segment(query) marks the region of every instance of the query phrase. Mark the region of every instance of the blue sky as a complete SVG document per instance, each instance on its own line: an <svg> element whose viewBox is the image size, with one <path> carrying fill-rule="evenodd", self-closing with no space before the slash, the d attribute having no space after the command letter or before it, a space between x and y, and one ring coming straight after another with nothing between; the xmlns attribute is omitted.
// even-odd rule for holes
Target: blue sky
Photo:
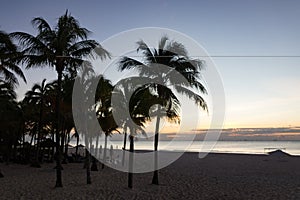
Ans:
<svg viewBox="0 0 300 200"><path fill-rule="evenodd" d="M33 17L43 16L49 23L54 24L59 16L67 9L79 20L81 25L89 29L93 32L91 37L101 42L114 34L134 28L153 26L174 29L190 36L204 47L210 55L256 55L287 56L300 55L300 1L294 0L283 1L279 0L242 0L180 1L84 1L73 1L69 0L53 1L20 1L13 0L1 2L0 13L0 29L8 32L17 31L35 33L30 23ZM213 58L223 79L227 103L227 108L225 127L264 127L295 126L299 125L300 97L300 58L231 58ZM28 81L27 85L21 83L18 89L19 98L34 82L40 82L42 78L53 79L57 76L54 71L44 69L24 71Z"/></svg>

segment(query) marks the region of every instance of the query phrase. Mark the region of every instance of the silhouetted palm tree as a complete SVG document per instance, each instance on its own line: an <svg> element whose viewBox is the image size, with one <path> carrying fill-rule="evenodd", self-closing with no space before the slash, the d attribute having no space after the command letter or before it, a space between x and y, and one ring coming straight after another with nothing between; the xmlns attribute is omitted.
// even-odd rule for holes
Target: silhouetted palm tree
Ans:
<svg viewBox="0 0 300 200"><path fill-rule="evenodd" d="M87 174L87 184L91 184L90 167L90 153L87 149L91 149L92 141L92 137L98 136L99 133L95 133L94 124L90 124L88 119L96 114L98 119L100 122L102 129L106 134L110 134L114 130L115 126L111 124L111 122L108 117L110 112L110 102L111 92L113 88L109 80L105 79L102 75L95 76L93 69L87 68L86 70L82 71L81 75L77 76L75 84L76 91L80 91L80 93L76 95L76 102L83 102L74 107L78 111L75 112L76 118L80 118L81 126L77 127L78 135L83 134L85 140L86 156L85 166ZM93 85L97 86L95 92L91 89ZM105 121L104 125L101 123Z"/></svg>
<svg viewBox="0 0 300 200"><path fill-rule="evenodd" d="M68 147L70 140L70 134L71 130L75 127L73 119L72 110L72 95L75 78L76 77L66 75L65 77L64 75L64 79L62 82L62 87L61 104L60 102L61 108L61 125L62 129L61 140L61 146L64 157L63 162L65 165L68 161Z"/></svg>
<svg viewBox="0 0 300 200"><path fill-rule="evenodd" d="M150 119L148 106L152 104L155 97L151 94L147 88L141 88L141 87L134 91L134 88L138 85L140 85L144 82L139 78L128 78L123 80L119 81L115 88L113 95L114 101L112 105L113 112L118 116L116 120L123 130L124 136L123 156L122 160L123 166L125 161L125 153L126 147L127 133L129 133L129 140L130 144L129 153L130 151L129 158L128 187L131 188L133 187L133 164L134 160L133 156L134 150L134 143L135 137L139 132L147 137L146 133L143 128L146 121ZM128 112L130 116L127 116Z"/></svg>
<svg viewBox="0 0 300 200"><path fill-rule="evenodd" d="M43 117L44 113L45 103L48 104L46 101L47 96L49 96L49 92L54 89L53 84L49 83L46 83L46 79L43 79L42 83L40 85L38 84L34 84L31 90L27 92L26 92L25 96L24 101L35 105L39 107L39 114L37 132L37 142L36 157L35 162L31 164L34 167L40 167L39 160L40 145L41 139L41 130L43 126Z"/></svg>
<svg viewBox="0 0 300 200"><path fill-rule="evenodd" d="M0 144L2 153L5 157L6 162L10 162L9 161L13 153L12 146L17 144L18 140L22 138L21 128L23 120L22 113L21 109L16 101L16 94L13 85L10 83L0 80L0 128L1 126L0 135Z"/></svg>
<svg viewBox="0 0 300 200"><path fill-rule="evenodd" d="M200 71L203 66L203 62L197 59L191 59L188 55L187 51L183 45L175 41L170 41L165 35L159 42L157 49L151 48L142 40L137 42L138 46L137 51L142 53L144 59L140 61L129 57L121 58L119 70L134 69L139 71L141 77L145 76L157 80L156 83L147 84L143 87L148 87L157 94L160 98L165 100L160 103L166 109L167 117L172 118L176 120L178 112L175 111L180 107L180 102L170 88L164 87L167 85L173 87L175 91L186 96L191 99L200 107L205 110L207 109L206 101L196 92L206 93L206 90L200 81ZM157 155L159 135L159 125L161 117L163 117L159 107L156 114L157 118L155 132L154 150L155 152L155 164L154 162L155 169L152 181L152 184L158 184L158 159ZM186 83L176 76L177 72L186 79ZM161 68L161 65L168 66L169 70L166 71L165 68ZM167 114L172 109L174 112Z"/></svg>
<svg viewBox="0 0 300 200"><path fill-rule="evenodd" d="M81 133L84 137L85 141L85 160L84 167L86 170L87 184L91 184L90 167L90 154L88 150L89 146L89 142L90 134L88 127L88 118L90 114L91 110L90 110L93 105L87 105L90 100L89 99L89 93L90 91L89 86L92 82L92 76L94 75L94 71L92 70L83 70L81 74L75 79L77 79L74 84L74 88L76 88L76 91L80 91L80 96L79 94L76 98L76 102L80 102L81 103L76 106L73 108L79 110L76 112L78 115L74 117L80 118L80 120L82 124L82 126L78 127L76 127L77 136L78 140Z"/></svg>
<svg viewBox="0 0 300 200"><path fill-rule="evenodd" d="M9 35L2 31L0 31L0 78L14 85L18 84L18 80L16 77L17 74L25 83L26 81L25 77L21 69L17 65L18 58L22 55L18 51L17 46L13 43Z"/></svg>
<svg viewBox="0 0 300 200"><path fill-rule="evenodd" d="M98 111L98 117L99 123L105 135L104 151L103 156L102 164L102 168L103 170L106 162L107 154L107 138L113 134L115 132L121 133L117 130L118 126L115 121L112 115L111 111L108 112L104 114L102 112L101 115Z"/></svg>
<svg viewBox="0 0 300 200"><path fill-rule="evenodd" d="M26 63L26 68L41 67L49 66L55 68L58 76L57 81L56 110L56 130L57 170L57 174L56 187L62 187L61 170L61 156L59 140L60 136L59 133L60 127L59 123L60 111L61 87L63 74L67 68L75 70L81 66L83 62L83 58L90 55L98 56L102 59L109 57L109 53L104 49L103 49L99 43L94 40L89 40L87 39L90 33L87 29L81 27L78 21L66 11L64 15L59 18L57 23L53 29L45 19L38 17L33 19L32 23L39 33L35 36L22 32L17 32L10 34L15 38L19 40L20 44L22 44L24 48L24 53L23 62Z"/></svg>

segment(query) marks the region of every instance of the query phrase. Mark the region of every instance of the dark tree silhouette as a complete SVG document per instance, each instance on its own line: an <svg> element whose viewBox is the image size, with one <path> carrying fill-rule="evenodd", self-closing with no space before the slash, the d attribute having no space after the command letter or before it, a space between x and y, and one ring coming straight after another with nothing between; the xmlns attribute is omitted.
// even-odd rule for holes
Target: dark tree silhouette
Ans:
<svg viewBox="0 0 300 200"><path fill-rule="evenodd" d="M137 51L142 53L142 60L138 60L128 57L124 57L121 59L119 69L122 70L135 70L139 71L140 76L145 77L145 76L161 82L162 84L153 83L143 86L150 88L163 100L160 104L165 108L168 119L178 120L178 110L180 103L171 89L166 87L165 85L172 86L175 91L186 96L191 99L200 107L204 110L207 110L207 105L203 98L198 93L198 92L206 94L206 90L200 81L200 72L203 66L203 62L197 59L193 59L189 57L184 45L178 42L169 40L165 35L159 42L157 49L149 47L145 42L141 40L137 42L138 47ZM156 123L154 144L155 158L155 164L154 162L155 169L152 181L152 184L159 184L158 180L158 158L157 154L159 137L159 125L162 115L162 111L159 107L156 113L157 119ZM184 77L187 80L183 82L174 75L175 71ZM170 71L160 70L162 65L170 67ZM172 110L175 112L170 112Z"/></svg>
<svg viewBox="0 0 300 200"><path fill-rule="evenodd" d="M46 79L43 79L42 83L40 85L38 84L34 84L31 90L27 92L26 91L25 97L23 101L34 105L39 107L39 112L37 132L37 145L35 162L31 163L33 167L41 167L39 161L40 144L41 140L41 130L43 126L43 118L45 105L47 96L49 96L49 94L54 88L53 84L49 83L46 83Z"/></svg>
<svg viewBox="0 0 300 200"><path fill-rule="evenodd" d="M33 18L32 23L38 32L37 36L22 32L11 33L11 36L18 40L23 47L24 51L24 55L22 60L26 65L26 69L36 67L42 68L47 66L52 67L57 71L57 82L56 107L56 145L57 157L56 161L57 165L56 168L57 172L56 187L62 187L61 166L61 150L59 142L60 140L60 132L59 134L60 126L59 122L61 106L60 108L61 93L63 74L66 69L74 69L73 71L82 66L83 59L91 54L102 59L109 57L109 53L104 49L103 49L99 43L94 40L89 40L87 39L90 33L87 29L81 27L78 21L66 11L66 13L59 18L57 24L52 28L46 20L40 17Z"/></svg>
<svg viewBox="0 0 300 200"><path fill-rule="evenodd" d="M16 75L18 75L26 84L26 80L24 75L22 71L18 65L17 67L18 59L22 54L18 51L17 47L12 41L9 35L2 31L0 31L0 78L3 79L13 85L17 85L19 83L17 78Z"/></svg>

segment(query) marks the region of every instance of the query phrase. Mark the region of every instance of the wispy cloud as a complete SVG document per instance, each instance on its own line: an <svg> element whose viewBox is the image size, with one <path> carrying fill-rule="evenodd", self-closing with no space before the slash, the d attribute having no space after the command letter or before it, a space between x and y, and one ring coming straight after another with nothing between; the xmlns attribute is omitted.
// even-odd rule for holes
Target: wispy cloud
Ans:
<svg viewBox="0 0 300 200"><path fill-rule="evenodd" d="M299 125L294 127L287 127L265 128L233 128L223 129L221 135L220 139L223 140L299 140L300 138L300 129ZM198 135L205 135L207 131L208 130L202 129L192 130L196 131Z"/></svg>

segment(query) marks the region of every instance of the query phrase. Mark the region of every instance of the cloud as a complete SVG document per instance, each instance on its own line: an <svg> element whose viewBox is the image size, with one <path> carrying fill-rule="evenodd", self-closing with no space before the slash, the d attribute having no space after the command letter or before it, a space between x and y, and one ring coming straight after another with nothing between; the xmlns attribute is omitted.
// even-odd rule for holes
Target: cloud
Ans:
<svg viewBox="0 0 300 200"><path fill-rule="evenodd" d="M288 127L266 128L233 128L223 129L221 135L220 140L299 140L300 138L300 129L299 125L294 127ZM201 135L203 136L205 135L207 130L201 129L197 129L199 130L192 130L197 132L197 135Z"/></svg>

